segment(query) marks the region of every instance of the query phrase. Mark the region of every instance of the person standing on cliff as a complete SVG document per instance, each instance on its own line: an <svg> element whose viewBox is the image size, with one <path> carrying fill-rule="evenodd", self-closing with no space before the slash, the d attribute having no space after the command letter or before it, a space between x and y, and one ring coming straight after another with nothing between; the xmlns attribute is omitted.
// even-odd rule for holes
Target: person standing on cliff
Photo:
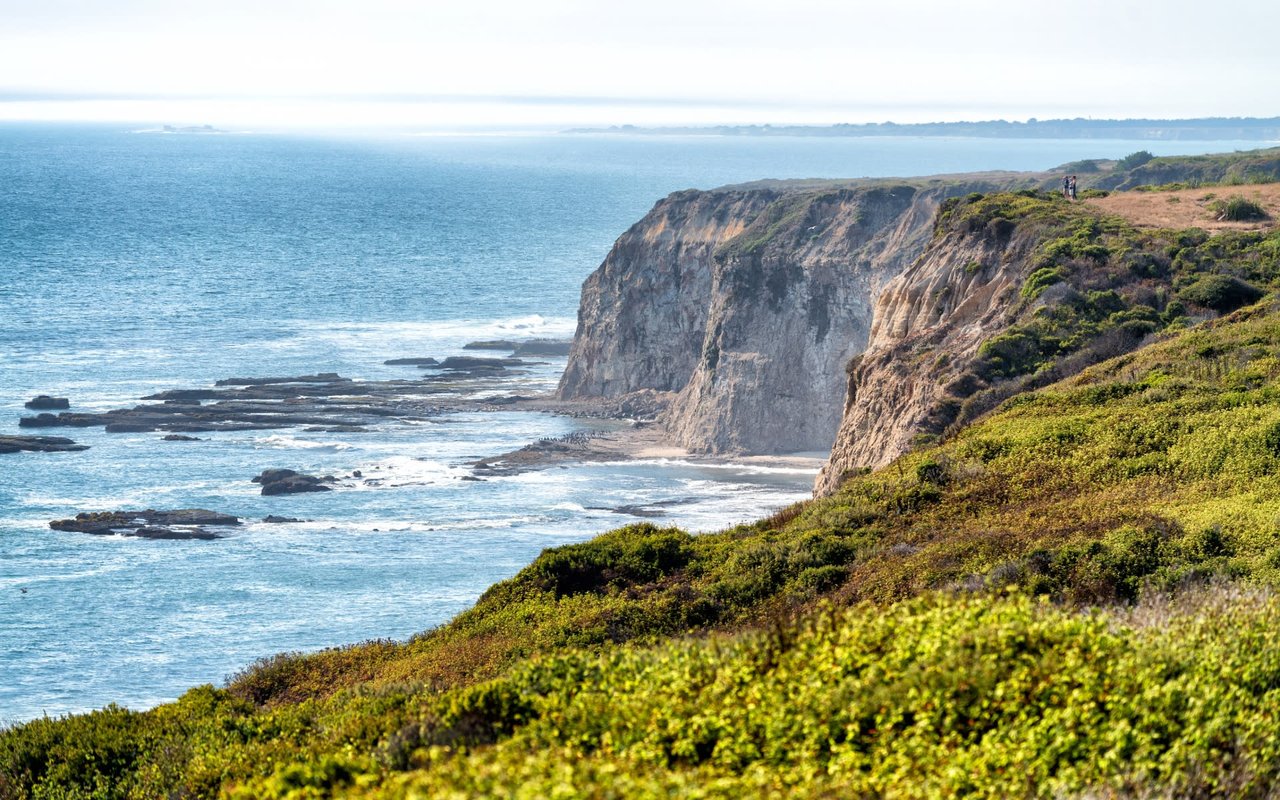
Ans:
<svg viewBox="0 0 1280 800"><path fill-rule="evenodd" d="M1070 199L1070 177L1065 175L1064 176L1062 182L1062 194L1065 199Z"/></svg>
<svg viewBox="0 0 1280 800"><path fill-rule="evenodd" d="M1069 195L1071 200L1077 200L1077 181L1076 176L1072 175L1069 181Z"/></svg>

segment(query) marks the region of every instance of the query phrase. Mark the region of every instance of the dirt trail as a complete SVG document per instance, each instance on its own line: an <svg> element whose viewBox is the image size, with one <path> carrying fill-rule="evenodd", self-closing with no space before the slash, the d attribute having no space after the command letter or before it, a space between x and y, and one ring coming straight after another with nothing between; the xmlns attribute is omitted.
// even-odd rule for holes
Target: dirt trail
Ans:
<svg viewBox="0 0 1280 800"><path fill-rule="evenodd" d="M1089 199L1084 202L1121 217L1141 227L1154 227L1178 229L1197 227L1210 231L1233 230L1260 230L1273 228L1280 217L1280 183L1231 186L1220 186L1170 191L1139 192L1135 191L1116 192L1104 198ZM1270 216L1268 220L1253 222L1231 222L1218 220L1211 206L1215 200L1224 200L1240 195L1260 204Z"/></svg>

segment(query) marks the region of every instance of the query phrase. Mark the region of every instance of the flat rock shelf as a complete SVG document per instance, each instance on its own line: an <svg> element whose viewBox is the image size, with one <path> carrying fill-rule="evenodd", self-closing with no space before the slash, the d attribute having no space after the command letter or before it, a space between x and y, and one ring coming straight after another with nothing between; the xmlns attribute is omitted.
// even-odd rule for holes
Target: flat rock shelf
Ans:
<svg viewBox="0 0 1280 800"><path fill-rule="evenodd" d="M71 452L88 450L88 446L79 444L69 438L50 436L11 436L5 435L0 437L0 454L23 452Z"/></svg>

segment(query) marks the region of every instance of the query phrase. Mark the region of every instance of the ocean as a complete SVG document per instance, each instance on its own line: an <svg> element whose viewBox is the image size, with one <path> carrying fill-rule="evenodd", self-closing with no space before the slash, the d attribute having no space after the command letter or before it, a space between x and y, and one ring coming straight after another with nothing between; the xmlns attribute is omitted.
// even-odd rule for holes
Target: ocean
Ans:
<svg viewBox="0 0 1280 800"><path fill-rule="evenodd" d="M867 138L638 137L603 135L313 137L245 133L176 135L141 126L4 124L0 137L0 435L17 433L24 402L39 393L69 397L75 411L128 407L157 390L206 387L225 377L329 373L370 380L418 377L416 368L383 364L393 358L459 355L474 340L571 337L580 284L624 230L668 192L760 179L913 175L995 169L1044 169L1079 158L1118 157L1142 148L1160 154L1249 149L1258 143ZM493 583L513 575L544 549L640 520L609 509L646 504L663 511L650 522L707 532L758 517L809 495L812 470L744 464L706 465L668 458L565 466L480 482L463 480L466 462L512 450L539 438L597 429L603 423L539 413L468 412L384 425L363 434L289 430L200 433L201 442L170 442L155 433L106 433L100 428L52 429L91 447L86 452L0 454L0 724L118 704L143 709L205 682L217 684L260 657L382 638L402 639L447 621ZM279 525L252 522L215 541L164 541L50 531L48 521L93 510L210 508L254 521L272 514L309 520ZM378 477L323 494L263 498L249 478L270 467ZM508 390L528 394L553 390L564 360L550 359L509 380Z"/></svg>

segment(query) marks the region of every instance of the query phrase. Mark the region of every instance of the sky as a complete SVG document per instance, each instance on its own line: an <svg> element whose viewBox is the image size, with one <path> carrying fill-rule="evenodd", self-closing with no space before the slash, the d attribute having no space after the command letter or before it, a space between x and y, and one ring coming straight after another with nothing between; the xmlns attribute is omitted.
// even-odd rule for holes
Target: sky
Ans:
<svg viewBox="0 0 1280 800"><path fill-rule="evenodd" d="M1280 116L1280 1L1238 0L1223 8L1197 0L964 0L785 0L647 0L465 0L0 0L0 119L100 120L277 127L354 127L435 130L623 124L760 124L1092 117Z"/></svg>

